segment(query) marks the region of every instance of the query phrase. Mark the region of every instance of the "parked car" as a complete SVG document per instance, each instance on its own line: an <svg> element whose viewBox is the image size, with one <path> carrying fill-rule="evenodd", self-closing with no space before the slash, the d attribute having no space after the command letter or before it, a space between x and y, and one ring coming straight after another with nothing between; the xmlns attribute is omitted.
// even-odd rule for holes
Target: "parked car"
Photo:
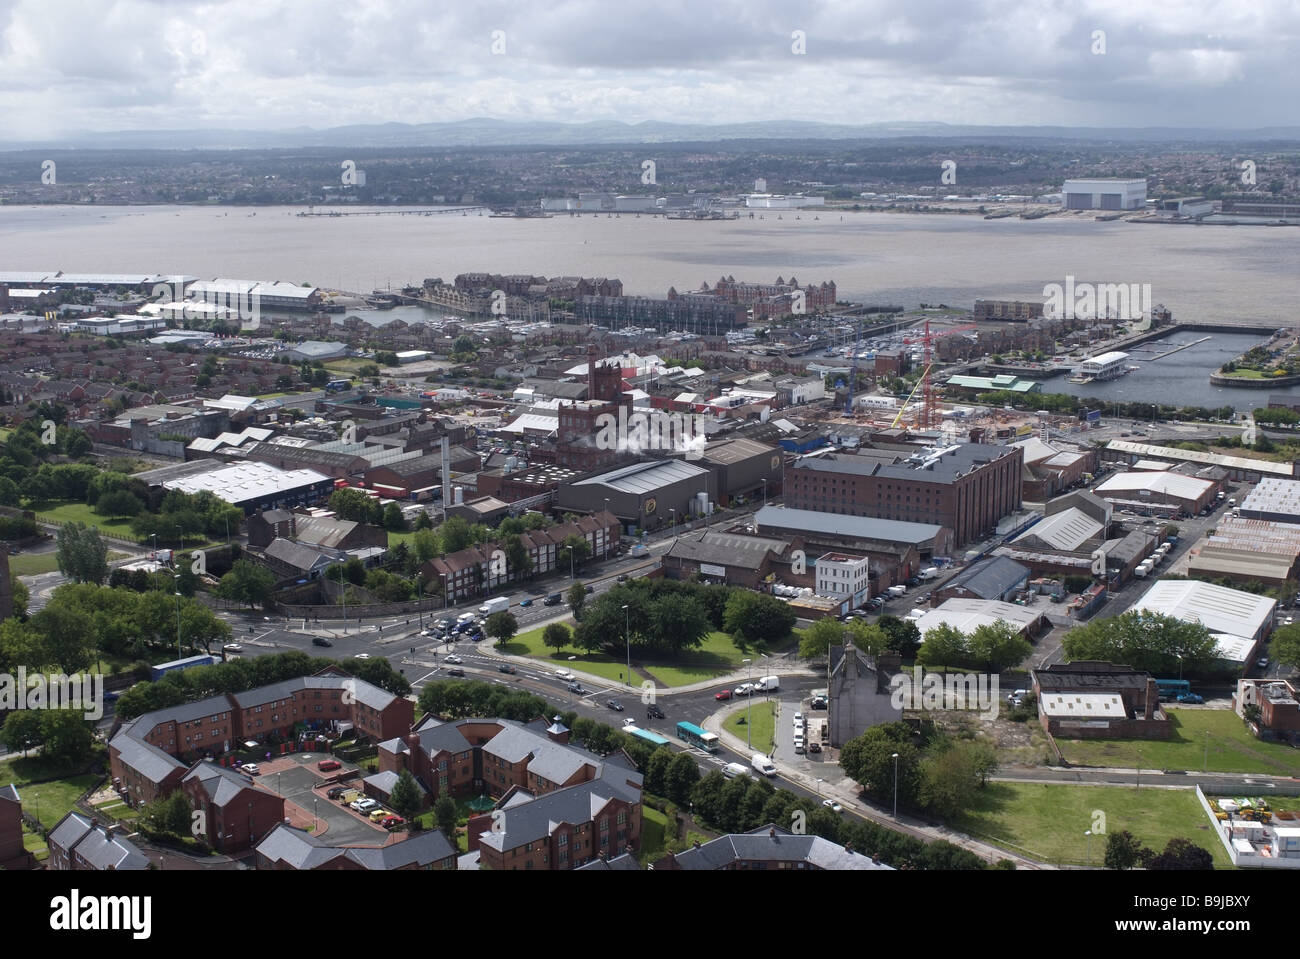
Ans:
<svg viewBox="0 0 1300 959"><path fill-rule="evenodd" d="M732 690L728 689L724 689L715 694L715 700L720 701L730 700L733 695Z"/></svg>
<svg viewBox="0 0 1300 959"><path fill-rule="evenodd" d="M624 712L624 707L618 699L611 699L606 702L607 707L615 711L620 712Z"/></svg>
<svg viewBox="0 0 1300 959"><path fill-rule="evenodd" d="M822 753L822 747L820 743L815 741L809 741L807 748L807 753Z"/></svg>
<svg viewBox="0 0 1300 959"><path fill-rule="evenodd" d="M383 807L373 810L369 814L369 819L373 822L380 823L386 818L392 814Z"/></svg>
<svg viewBox="0 0 1300 959"><path fill-rule="evenodd" d="M245 773L255 776L260 775L260 769L258 764L249 762L251 763L246 763L241 767Z"/></svg>
<svg viewBox="0 0 1300 959"><path fill-rule="evenodd" d="M1201 695L1193 693L1182 693L1176 697L1178 702L1189 704L1203 704L1204 700Z"/></svg>
<svg viewBox="0 0 1300 959"><path fill-rule="evenodd" d="M1256 665L1262 669L1266 669L1270 664L1270 659L1266 656L1258 659Z"/></svg>
<svg viewBox="0 0 1300 959"><path fill-rule="evenodd" d="M502 673L511 674L517 674L516 666L508 663L498 665L498 671Z"/></svg>
<svg viewBox="0 0 1300 959"><path fill-rule="evenodd" d="M666 718L664 713L660 707L656 704L651 704L647 706L647 718L653 718L662 719Z"/></svg>
<svg viewBox="0 0 1300 959"><path fill-rule="evenodd" d="M378 808L379 804L376 800L369 798L359 798L350 803L350 808L356 811L367 815L373 810Z"/></svg>
<svg viewBox="0 0 1300 959"><path fill-rule="evenodd" d="M617 582L625 582L629 580L629 576L625 573L620 573L617 578Z"/></svg>
<svg viewBox="0 0 1300 959"><path fill-rule="evenodd" d="M389 814L382 819L380 823L385 829L392 829L405 823L403 817L393 814Z"/></svg>
<svg viewBox="0 0 1300 959"><path fill-rule="evenodd" d="M318 768L322 771L332 771L340 769L342 764L338 760L332 759L323 759L318 762Z"/></svg>
<svg viewBox="0 0 1300 959"><path fill-rule="evenodd" d="M223 646L223 651L231 653L243 653L243 646L237 643L230 643Z"/></svg>
<svg viewBox="0 0 1300 959"><path fill-rule="evenodd" d="M312 641L312 645L319 647L330 647L334 644L328 639L323 637L314 637Z"/></svg>
<svg viewBox="0 0 1300 959"><path fill-rule="evenodd" d="M328 799L333 800L337 800L346 793L350 791L349 787L340 786L335 786L328 790L326 794Z"/></svg>
<svg viewBox="0 0 1300 959"><path fill-rule="evenodd" d="M446 675L456 677L463 677L466 675L464 669L457 667L453 667L445 671Z"/></svg>
<svg viewBox="0 0 1300 959"><path fill-rule="evenodd" d="M804 724L805 718L803 712L795 712L792 717L793 726L797 729L802 729Z"/></svg>
<svg viewBox="0 0 1300 959"><path fill-rule="evenodd" d="M462 664L463 660L455 654L450 654L445 657L445 662L450 664L457 665Z"/></svg>

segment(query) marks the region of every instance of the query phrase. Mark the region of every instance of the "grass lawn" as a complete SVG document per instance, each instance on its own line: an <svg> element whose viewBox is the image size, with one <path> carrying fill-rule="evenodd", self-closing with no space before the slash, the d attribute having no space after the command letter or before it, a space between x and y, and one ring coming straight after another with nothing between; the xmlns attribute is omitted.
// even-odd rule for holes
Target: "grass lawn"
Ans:
<svg viewBox="0 0 1300 959"><path fill-rule="evenodd" d="M51 501L42 505L25 504L24 508L30 509L39 517L56 523L81 522L89 526L97 526L103 533L135 541L137 536L131 531L131 518L112 518L96 513L87 503L75 501Z"/></svg>
<svg viewBox="0 0 1300 959"><path fill-rule="evenodd" d="M640 859L644 861L657 858L664 849L666 833L669 826L669 821L666 814L650 806L642 803L642 819L641 848Z"/></svg>
<svg viewBox="0 0 1300 959"><path fill-rule="evenodd" d="M94 806L96 811L115 820L132 820L138 817L139 811L127 805L123 800L115 799Z"/></svg>
<svg viewBox="0 0 1300 959"><path fill-rule="evenodd" d="M1288 746L1258 740L1249 734L1242 720L1230 710L1188 709L1169 708L1168 712L1174 725L1174 736L1169 740L1078 740L1056 739L1063 754L1072 764L1118 767L1200 771L1206 763L1206 733L1209 733L1208 771L1252 773L1293 776L1300 775L1300 753Z"/></svg>
<svg viewBox="0 0 1300 959"><path fill-rule="evenodd" d="M1098 810L1105 815L1106 833L1130 832L1146 846L1160 853L1171 838L1184 838L1212 852L1217 870L1233 868L1192 790L994 782L979 792L979 803L948 824L953 828L1021 852L1029 857L1055 863L1087 864L1088 840L1084 833L1093 828ZM1105 855L1105 838L1099 835L1092 838L1092 863L1100 867Z"/></svg>
<svg viewBox="0 0 1300 959"><path fill-rule="evenodd" d="M57 556L56 552L52 552L35 554L25 553L8 558L12 575L25 576L53 572L58 570Z"/></svg>
<svg viewBox="0 0 1300 959"><path fill-rule="evenodd" d="M24 848L35 854L38 861L43 861L48 858L49 852L47 844L40 834L32 830L24 823L22 831Z"/></svg>
<svg viewBox="0 0 1300 959"><path fill-rule="evenodd" d="M91 786L103 778L93 774L66 774L61 778L38 782L60 774L61 770L37 756L28 758L11 759L0 762L0 782L7 784L12 783L18 788L24 811L36 816L48 828L52 828L73 806L77 798Z"/></svg>
<svg viewBox="0 0 1300 959"><path fill-rule="evenodd" d="M683 653L681 661L673 665L633 662L634 673L639 665L661 686L674 687L709 680L740 668L744 655L735 645L728 634L711 631L700 648ZM543 660L549 665L560 666L582 671L617 682L624 678L626 660L606 653L587 653L570 646L557 652L541 643L543 628L537 628L517 635L500 650L505 654L527 656ZM564 624L572 628L572 620L567 620ZM569 656L577 656L571 663Z"/></svg>
<svg viewBox="0 0 1300 959"><path fill-rule="evenodd" d="M752 724L748 731L752 747L759 751L771 753L775 746L775 720L776 706L774 702L760 702L738 709L727 716L723 723L723 729L743 739L747 739L746 720L752 710Z"/></svg>

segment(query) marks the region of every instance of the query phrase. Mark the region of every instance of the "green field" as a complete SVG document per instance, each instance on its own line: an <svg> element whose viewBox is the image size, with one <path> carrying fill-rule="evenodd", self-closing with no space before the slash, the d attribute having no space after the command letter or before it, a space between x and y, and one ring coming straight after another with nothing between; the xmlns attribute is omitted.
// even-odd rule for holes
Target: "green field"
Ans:
<svg viewBox="0 0 1300 959"><path fill-rule="evenodd" d="M709 634L700 648L683 653L681 662L671 666L654 663L646 664L633 661L634 673L639 665L661 686L670 688L708 680L740 669L744 656L727 634L715 631ZM623 681L627 660L604 653L589 653L568 646L557 652L541 643L542 627L517 635L499 651L509 655L528 656L543 660L549 665L562 666L600 676L613 681ZM572 620L566 620L564 624L572 628Z"/></svg>
<svg viewBox="0 0 1300 959"><path fill-rule="evenodd" d="M134 542L141 541L132 531L130 518L109 518L94 512L90 506L81 501L51 501L38 507L28 504L23 507L32 510L39 520L60 524L74 521L98 528L102 534L121 538ZM199 536L187 535L183 539L184 548L191 549L222 545ZM172 531L165 536L159 535L157 542L159 548L177 548L181 542ZM145 538L144 545L152 544L152 539Z"/></svg>
<svg viewBox="0 0 1300 959"><path fill-rule="evenodd" d="M11 573L18 576L24 576L35 575L57 571L58 567L56 552L52 552L30 554L26 553L10 557L9 562ZM127 554L110 550L107 557L109 562L124 558Z"/></svg>
<svg viewBox="0 0 1300 959"><path fill-rule="evenodd" d="M1169 708L1168 713L1174 725L1174 737L1167 741L1126 739L1118 740L1071 740L1058 738L1057 743L1066 759L1073 765L1200 771L1206 768L1206 733L1209 732L1208 771L1300 776L1300 753L1288 746L1256 740L1247 730L1243 721L1230 710L1188 709Z"/></svg>
<svg viewBox="0 0 1300 959"><path fill-rule="evenodd" d="M77 798L87 789L104 777L91 774L70 774L58 779L36 782L58 774L58 770L38 757L10 759L0 762L0 783L16 785L21 798L23 811L36 816L47 828L51 828L72 809Z"/></svg>
<svg viewBox="0 0 1300 959"><path fill-rule="evenodd" d="M1184 838L1212 852L1217 870L1233 868L1192 790L993 782L980 791L979 803L948 824L957 830L997 844L1034 859L1059 864L1088 864L1088 832L1098 825L1098 813L1104 814L1104 830L1110 834L1126 830L1148 847L1161 853L1170 838ZM1097 835L1091 839L1092 864L1100 867L1105 855L1105 836Z"/></svg>
<svg viewBox="0 0 1300 959"><path fill-rule="evenodd" d="M752 724L748 730L748 738L752 747L769 754L775 749L775 736L776 704L769 702L759 702L736 710L727 716L723 723L723 729L742 739L747 739L746 718L752 711Z"/></svg>

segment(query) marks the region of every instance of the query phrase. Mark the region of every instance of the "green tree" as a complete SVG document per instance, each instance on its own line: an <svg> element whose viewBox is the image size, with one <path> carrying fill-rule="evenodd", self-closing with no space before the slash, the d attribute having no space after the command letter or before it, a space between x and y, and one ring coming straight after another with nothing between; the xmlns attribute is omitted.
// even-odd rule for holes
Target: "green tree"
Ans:
<svg viewBox="0 0 1300 959"><path fill-rule="evenodd" d="M233 565L230 571L221 578L217 591L220 598L247 604L252 607L259 603L264 605L270 598L274 590L275 576L270 570L249 559L239 559Z"/></svg>
<svg viewBox="0 0 1300 959"><path fill-rule="evenodd" d="M1273 633L1272 646L1273 656L1282 664L1294 667L1300 666L1300 624L1280 627Z"/></svg>
<svg viewBox="0 0 1300 959"><path fill-rule="evenodd" d="M818 620L801 633L799 645L799 656L806 659L822 659L829 655L829 650L832 645L839 645L843 643L846 630L843 624L832 617L826 617Z"/></svg>
<svg viewBox="0 0 1300 959"><path fill-rule="evenodd" d="M586 538L576 534L571 534L565 538L557 552L556 566L558 570L567 567L574 573L591 555L591 546Z"/></svg>
<svg viewBox="0 0 1300 959"><path fill-rule="evenodd" d="M1063 648L1069 660L1096 660L1127 664L1136 669L1159 675L1178 675L1179 670L1194 672L1212 667L1216 642L1207 626L1199 623L1190 623L1162 614L1131 610L1112 618L1096 620L1070 630L1063 639Z"/></svg>
<svg viewBox="0 0 1300 959"><path fill-rule="evenodd" d="M998 620L993 623L977 626L972 632L967 643L972 662L983 664L987 672L999 672L1018 665L1032 653L1032 645L1023 637L1018 629L1004 620Z"/></svg>
<svg viewBox="0 0 1300 959"><path fill-rule="evenodd" d="M458 825L459 815L455 800L449 795L441 795L434 804L434 817L438 827L442 829L448 840L454 844L455 840L455 831Z"/></svg>
<svg viewBox="0 0 1300 959"><path fill-rule="evenodd" d="M422 796L418 785L409 770L403 769L390 794L389 801L390 806L400 815L407 820L412 820L419 813L422 803Z"/></svg>
<svg viewBox="0 0 1300 959"><path fill-rule="evenodd" d="M900 654L903 659L914 659L921 645L922 639L916 622L912 620L904 620L892 615L881 615L875 624L886 633L887 641L887 648Z"/></svg>
<svg viewBox="0 0 1300 959"><path fill-rule="evenodd" d="M733 590L727 601L724 617L724 629L742 649L751 645L764 646L784 640L793 629L797 617L790 606L774 596L754 593L746 590Z"/></svg>
<svg viewBox="0 0 1300 959"><path fill-rule="evenodd" d="M964 666L969 658L968 641L966 635L954 627L946 623L942 623L926 632L923 644L917 654L917 662L926 666Z"/></svg>
<svg viewBox="0 0 1300 959"><path fill-rule="evenodd" d="M583 617L583 610L586 600L586 586L580 582L576 582L571 585L567 592L567 601L571 608L574 621L581 622Z"/></svg>
<svg viewBox="0 0 1300 959"><path fill-rule="evenodd" d="M142 511L144 504L131 492L124 490L119 490L100 497L95 505L95 512L110 517L133 517Z"/></svg>
<svg viewBox="0 0 1300 959"><path fill-rule="evenodd" d="M1183 838L1172 838L1168 842L1164 851L1150 859L1146 866L1147 870L1214 870L1213 855L1207 850Z"/></svg>
<svg viewBox="0 0 1300 959"><path fill-rule="evenodd" d="M470 529L470 524L460 517L454 516L444 521L437 529L440 541L441 551L443 555L451 554L466 548L472 544L472 537Z"/></svg>
<svg viewBox="0 0 1300 959"><path fill-rule="evenodd" d="M668 593L651 602L648 611L651 626L649 640L658 652L668 651L675 654L685 649L699 647L710 631L711 625L707 612L701 603L687 595Z"/></svg>
<svg viewBox="0 0 1300 959"><path fill-rule="evenodd" d="M84 709L45 709L41 717L41 733L43 741L42 756L64 767L72 767L85 762L94 744L93 724L84 717Z"/></svg>
<svg viewBox="0 0 1300 959"><path fill-rule="evenodd" d="M528 548L518 534L511 534L506 536L500 541L509 572L513 575L522 578L528 576L532 569L532 559Z"/></svg>
<svg viewBox="0 0 1300 959"><path fill-rule="evenodd" d="M475 350L475 345L473 339L467 335L462 334L453 341L452 350L453 353L473 353Z"/></svg>
<svg viewBox="0 0 1300 959"><path fill-rule="evenodd" d="M10 574L13 609L13 615L20 619L26 618L30 597L30 592L28 588L16 574Z"/></svg>
<svg viewBox="0 0 1300 959"><path fill-rule="evenodd" d="M994 752L987 744L971 741L955 741L927 756L922 763L921 800L927 809L943 819L950 819L973 804L979 789L983 787L988 773L996 761Z"/></svg>
<svg viewBox="0 0 1300 959"><path fill-rule="evenodd" d="M400 507L396 501L392 501L383 509L382 520L383 527L392 532L401 532L406 530L407 524Z"/></svg>
<svg viewBox="0 0 1300 959"><path fill-rule="evenodd" d="M1112 870L1126 870L1134 868L1141 859L1142 844L1126 830L1121 832L1108 834L1104 863L1106 868Z"/></svg>
<svg viewBox="0 0 1300 959"><path fill-rule="evenodd" d="M425 510L421 510L417 516L414 525L415 531L432 530L433 526L429 513Z"/></svg>
<svg viewBox="0 0 1300 959"><path fill-rule="evenodd" d="M572 635L568 627L561 623L552 623L547 625L543 631L542 638L543 644L558 651L571 643Z"/></svg>
<svg viewBox="0 0 1300 959"><path fill-rule="evenodd" d="M693 787L701 780L698 763L687 753L683 752L676 754L669 764L665 774L665 788L668 798L681 806L690 802Z"/></svg>
<svg viewBox="0 0 1300 959"><path fill-rule="evenodd" d="M58 567L61 573L79 583L86 582L102 584L108 575L107 548L95 527L88 528L81 522L70 522L61 527L56 537Z"/></svg>
<svg viewBox="0 0 1300 959"><path fill-rule="evenodd" d="M329 501L329 509L337 514L341 519L375 525L381 524L383 517L383 509L378 500L360 489L348 487L337 490L331 494Z"/></svg>
<svg viewBox="0 0 1300 959"><path fill-rule="evenodd" d="M43 637L43 648L47 661L44 665L56 666L66 673L76 673L87 668L93 662L96 648L96 638L93 619L85 611L61 604L51 604L31 618L31 627Z"/></svg>
<svg viewBox="0 0 1300 959"><path fill-rule="evenodd" d="M672 749L666 747L657 749L651 754L644 771L644 787L647 793L658 796L665 796L667 773L669 766L676 755Z"/></svg>
<svg viewBox="0 0 1300 959"><path fill-rule="evenodd" d="M515 616L507 611L501 611L488 616L484 628L486 634L495 638L498 646L505 644L516 635L518 628L518 622Z"/></svg>
<svg viewBox="0 0 1300 959"><path fill-rule="evenodd" d="M140 826L151 833L178 837L190 837L192 827L192 810L186 794L179 789L168 795L145 805L140 816Z"/></svg>
<svg viewBox="0 0 1300 959"><path fill-rule="evenodd" d="M897 795L900 805L916 805L922 789L921 753L913 743L897 737L908 735L907 725L896 723L868 728L863 734L848 741L841 750L840 763L846 774L865 788L868 793L879 800L891 800L895 793L895 772L897 769ZM892 728L902 725L902 731ZM896 752L899 756L896 762L893 756Z"/></svg>

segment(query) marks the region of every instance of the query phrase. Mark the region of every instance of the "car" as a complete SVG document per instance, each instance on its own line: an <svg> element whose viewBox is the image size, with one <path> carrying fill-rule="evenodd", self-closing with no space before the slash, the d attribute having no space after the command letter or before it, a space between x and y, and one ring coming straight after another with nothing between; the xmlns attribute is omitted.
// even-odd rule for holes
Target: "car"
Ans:
<svg viewBox="0 0 1300 959"><path fill-rule="evenodd" d="M223 645L223 652L238 653L243 652L243 646L237 643L231 643Z"/></svg>
<svg viewBox="0 0 1300 959"><path fill-rule="evenodd" d="M585 588L585 593L589 595L594 593L594 587L588 584Z"/></svg>
<svg viewBox="0 0 1300 959"><path fill-rule="evenodd" d="M715 701L722 701L729 700L732 698L733 694L731 689L725 689L715 693Z"/></svg>
<svg viewBox="0 0 1300 959"><path fill-rule="evenodd" d="M616 699L611 699L606 702L606 706L610 709L619 712L624 711L624 707L620 701Z"/></svg>
<svg viewBox="0 0 1300 959"><path fill-rule="evenodd" d="M258 764L249 762L251 763L246 763L241 767L244 772L254 776L260 775L260 769Z"/></svg>
<svg viewBox="0 0 1300 959"><path fill-rule="evenodd" d="M558 593L548 595L542 603L546 606L550 606L559 605L562 601L562 596Z"/></svg>
<svg viewBox="0 0 1300 959"><path fill-rule="evenodd" d="M820 698L814 698L810 703L809 709L814 710L824 710L828 709L828 704L827 700Z"/></svg>
<svg viewBox="0 0 1300 959"><path fill-rule="evenodd" d="M526 608L532 606L534 602L533 598L529 597L524 599L520 601L519 606L522 608Z"/></svg>
<svg viewBox="0 0 1300 959"><path fill-rule="evenodd" d="M568 685L568 690L573 693L584 694L586 691L580 683L576 682L570 682Z"/></svg>
<svg viewBox="0 0 1300 959"><path fill-rule="evenodd" d="M625 573L620 573L617 578L617 582L625 582L629 580L629 575Z"/></svg>
<svg viewBox="0 0 1300 959"><path fill-rule="evenodd" d="M349 787L341 786L335 786L328 790L326 794L328 799L333 800L337 800L346 793L350 791Z"/></svg>
<svg viewBox="0 0 1300 959"><path fill-rule="evenodd" d="M373 822L380 823L391 814L388 810L381 808L370 811L368 818Z"/></svg>
<svg viewBox="0 0 1300 959"><path fill-rule="evenodd" d="M454 665L459 665L463 663L463 659L453 653L445 657L445 662Z"/></svg>
<svg viewBox="0 0 1300 959"><path fill-rule="evenodd" d="M435 625L438 629L445 631L450 629L455 623L449 618L444 618L437 621Z"/></svg>
<svg viewBox="0 0 1300 959"><path fill-rule="evenodd" d="M836 813L842 813L843 809L842 805L833 799L828 798L828 799L823 800L822 805Z"/></svg>
<svg viewBox="0 0 1300 959"><path fill-rule="evenodd" d="M456 677L465 677L465 672L462 668L456 667L452 667L446 670L446 675Z"/></svg>
<svg viewBox="0 0 1300 959"><path fill-rule="evenodd" d="M1203 704L1204 698L1198 694L1188 692L1180 694L1176 697L1178 702L1189 704Z"/></svg>
<svg viewBox="0 0 1300 959"><path fill-rule="evenodd" d="M795 728L802 728L805 718L803 712L795 712L792 717L792 722Z"/></svg>
<svg viewBox="0 0 1300 959"><path fill-rule="evenodd" d="M332 759L323 759L318 762L318 768L322 771L332 771L340 769L342 764L338 760Z"/></svg>
<svg viewBox="0 0 1300 959"><path fill-rule="evenodd" d="M349 804L351 809L368 815L373 809L378 808L379 804L376 800L364 797L355 800Z"/></svg>
<svg viewBox="0 0 1300 959"><path fill-rule="evenodd" d="M334 644L328 639L323 637L314 637L312 641L312 646L323 647L330 647Z"/></svg>
<svg viewBox="0 0 1300 959"><path fill-rule="evenodd" d="M750 683L745 683L735 689L733 694L737 697L743 697L751 695L753 691L753 687Z"/></svg>
<svg viewBox="0 0 1300 959"><path fill-rule="evenodd" d="M517 674L516 666L508 663L498 665L498 671L502 673L511 674Z"/></svg>
<svg viewBox="0 0 1300 959"><path fill-rule="evenodd" d="M666 718L664 713L658 705L654 704L647 705L647 718L653 718L662 719Z"/></svg>
<svg viewBox="0 0 1300 959"><path fill-rule="evenodd" d="M576 681L576 678L573 673L566 669L560 669L555 672L555 676L561 680L572 681Z"/></svg>
<svg viewBox="0 0 1300 959"><path fill-rule="evenodd" d="M820 743L815 741L808 742L807 752L812 753L822 753L822 747Z"/></svg>
<svg viewBox="0 0 1300 959"><path fill-rule="evenodd" d="M369 654L365 653L358 653L360 654L355 654L353 658L363 660L368 660L371 658Z"/></svg>
<svg viewBox="0 0 1300 959"><path fill-rule="evenodd" d="M403 817L393 814L389 814L384 817L379 824L387 829L392 829L405 823Z"/></svg>
<svg viewBox="0 0 1300 959"><path fill-rule="evenodd" d="M1266 669L1270 664L1270 659L1267 657L1262 657L1257 660L1256 665L1262 669Z"/></svg>
<svg viewBox="0 0 1300 959"><path fill-rule="evenodd" d="M914 576L906 580L906 585L914 588L920 586L921 581L918 577Z"/></svg>

